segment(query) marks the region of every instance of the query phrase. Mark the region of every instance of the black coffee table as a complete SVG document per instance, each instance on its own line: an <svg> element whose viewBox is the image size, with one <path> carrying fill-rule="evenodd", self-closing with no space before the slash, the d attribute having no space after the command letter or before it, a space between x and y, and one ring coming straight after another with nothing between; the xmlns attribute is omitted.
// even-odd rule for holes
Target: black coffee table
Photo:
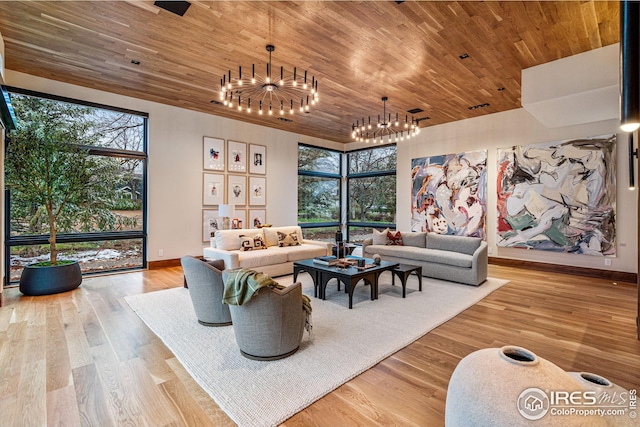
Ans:
<svg viewBox="0 0 640 427"><path fill-rule="evenodd" d="M345 290L349 295L349 309L352 309L352 299L354 290L356 285L360 280L364 280L364 283L371 286L371 300L375 300L378 296L377 292L378 280L380 274L386 271L391 271L399 265L398 263L385 261L381 261L380 265L362 270L360 270L355 267L349 267L344 269L334 266L327 266L319 264L313 262L313 258L294 262L293 280L296 281L297 277L300 272L306 272L310 274L313 280L314 286L314 297L326 299L326 286L329 281L334 278L338 280L338 290L341 282L345 285ZM365 259L366 264L373 264L373 259Z"/></svg>

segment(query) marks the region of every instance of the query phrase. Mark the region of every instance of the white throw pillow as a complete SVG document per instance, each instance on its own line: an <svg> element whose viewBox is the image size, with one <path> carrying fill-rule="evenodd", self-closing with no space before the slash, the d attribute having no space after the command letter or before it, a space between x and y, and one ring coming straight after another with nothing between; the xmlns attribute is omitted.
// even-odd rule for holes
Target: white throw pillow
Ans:
<svg viewBox="0 0 640 427"><path fill-rule="evenodd" d="M375 245L386 245L388 241L387 232L390 232L389 228L386 228L386 229L380 232L375 229L373 229L373 240L372 244Z"/></svg>
<svg viewBox="0 0 640 427"><path fill-rule="evenodd" d="M223 250L238 250L241 246L240 235L249 235L254 236L258 234L263 235L262 229L233 229L229 230L219 230L215 232L215 239L217 248Z"/></svg>
<svg viewBox="0 0 640 427"><path fill-rule="evenodd" d="M294 232L298 235L298 242L302 243L303 238L300 226L284 226L280 227L272 227L260 229L264 231L265 238L265 242L268 247L275 246L279 246L278 232L281 232L287 234Z"/></svg>

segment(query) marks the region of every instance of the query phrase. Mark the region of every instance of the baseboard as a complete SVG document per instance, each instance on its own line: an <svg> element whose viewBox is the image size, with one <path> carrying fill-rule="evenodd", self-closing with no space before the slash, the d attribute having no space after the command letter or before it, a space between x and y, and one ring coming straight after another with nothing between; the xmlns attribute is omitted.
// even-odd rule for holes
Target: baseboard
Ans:
<svg viewBox="0 0 640 427"><path fill-rule="evenodd" d="M554 264L495 257L489 257L488 262L491 264L516 268L522 268L555 273L560 273L625 282L637 283L637 274L633 273L605 270ZM148 267L149 270L181 266L180 259L166 259L168 260L148 261Z"/></svg>
<svg viewBox="0 0 640 427"><path fill-rule="evenodd" d="M624 282L637 283L637 274L633 273L605 270L555 264L530 261L526 261L507 258L489 257L489 264L518 268L522 268L548 272L569 274L595 278L605 279Z"/></svg>
<svg viewBox="0 0 640 427"><path fill-rule="evenodd" d="M168 260L150 261L149 260L147 267L149 270L165 268L173 267L177 267L181 266L181 264L180 259L166 259Z"/></svg>

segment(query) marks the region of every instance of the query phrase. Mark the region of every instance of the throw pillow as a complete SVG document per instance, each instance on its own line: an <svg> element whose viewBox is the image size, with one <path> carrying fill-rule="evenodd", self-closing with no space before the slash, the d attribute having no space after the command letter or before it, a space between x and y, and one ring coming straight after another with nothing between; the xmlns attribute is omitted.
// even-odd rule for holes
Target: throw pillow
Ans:
<svg viewBox="0 0 640 427"><path fill-rule="evenodd" d="M278 246L280 247L295 246L300 245L300 241L299 243L298 238L296 231L288 234L278 231L277 233L278 237Z"/></svg>
<svg viewBox="0 0 640 427"><path fill-rule="evenodd" d="M402 246L404 245L401 233L402 232L398 231L394 233L388 230L387 235L388 239L389 239L386 245L395 245Z"/></svg>
<svg viewBox="0 0 640 427"><path fill-rule="evenodd" d="M258 234L253 237L244 235L240 235L241 245L241 250L244 251L267 249L266 245L262 236Z"/></svg>
<svg viewBox="0 0 640 427"><path fill-rule="evenodd" d="M372 244L375 245L386 245L388 241L387 234L389 232L389 228L384 229L386 230L381 231L381 232L375 229L373 229Z"/></svg>

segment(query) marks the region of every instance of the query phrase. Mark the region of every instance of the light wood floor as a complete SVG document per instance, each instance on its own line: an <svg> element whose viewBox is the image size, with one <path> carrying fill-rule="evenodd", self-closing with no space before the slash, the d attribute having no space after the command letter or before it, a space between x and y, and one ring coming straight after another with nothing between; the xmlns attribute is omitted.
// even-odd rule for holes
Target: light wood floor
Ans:
<svg viewBox="0 0 640 427"><path fill-rule="evenodd" d="M87 278L78 290L53 296L23 297L16 288L4 289L4 307L0 308L0 426L60 426L65 425L126 426L226 426L234 424L190 377L170 352L132 311L124 300L124 296L181 286L182 278L180 267ZM636 338L636 285L558 274L553 274L490 265L490 276L512 281L477 304L286 421L285 426L443 426L447 382L460 358L478 349L513 344L525 347L567 370L595 372L626 388L640 388L640 343Z"/></svg>

